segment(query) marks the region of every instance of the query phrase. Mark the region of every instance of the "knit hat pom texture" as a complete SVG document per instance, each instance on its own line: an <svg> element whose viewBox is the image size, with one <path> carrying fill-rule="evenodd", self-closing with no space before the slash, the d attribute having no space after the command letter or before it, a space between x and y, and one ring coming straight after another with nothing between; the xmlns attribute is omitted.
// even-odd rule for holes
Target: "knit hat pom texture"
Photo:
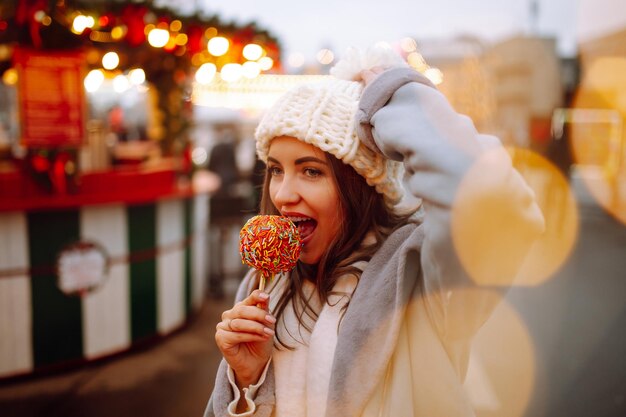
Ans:
<svg viewBox="0 0 626 417"><path fill-rule="evenodd" d="M356 133L355 120L360 97L364 87L359 81L361 71L377 67L389 67L406 66L405 62L389 48L373 47L364 52L354 48L350 48L343 59L331 69L331 77L326 81L297 86L286 93L267 111L256 129L257 153L260 159L266 163L271 140L281 136L293 137L331 154L343 162L349 165L383 196L388 206L393 206L400 201L404 193L401 181L404 167L398 162L386 159L383 155L371 150L361 143Z"/></svg>

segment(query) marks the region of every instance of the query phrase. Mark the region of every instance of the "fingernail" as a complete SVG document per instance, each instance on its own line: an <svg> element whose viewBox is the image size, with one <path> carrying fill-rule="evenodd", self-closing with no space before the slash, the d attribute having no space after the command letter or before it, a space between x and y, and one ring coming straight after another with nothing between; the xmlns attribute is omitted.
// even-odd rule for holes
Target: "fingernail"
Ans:
<svg viewBox="0 0 626 417"><path fill-rule="evenodd" d="M266 315L265 318L266 321L273 324L277 321L276 320L273 316L269 315Z"/></svg>
<svg viewBox="0 0 626 417"><path fill-rule="evenodd" d="M269 298L269 295L267 293L263 292L262 291L259 295L259 299L260 298L265 300Z"/></svg>
<svg viewBox="0 0 626 417"><path fill-rule="evenodd" d="M275 334L274 330L273 330L269 328L264 328L263 330L266 334L270 335L274 335Z"/></svg>

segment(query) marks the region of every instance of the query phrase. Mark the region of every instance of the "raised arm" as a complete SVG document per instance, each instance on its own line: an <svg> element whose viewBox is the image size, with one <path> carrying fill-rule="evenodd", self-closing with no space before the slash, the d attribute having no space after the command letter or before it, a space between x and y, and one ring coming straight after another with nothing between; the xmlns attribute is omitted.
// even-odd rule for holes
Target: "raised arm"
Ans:
<svg viewBox="0 0 626 417"><path fill-rule="evenodd" d="M405 185L412 194L423 201L425 238L421 250L421 265L424 277L423 290L431 317L444 341L471 337L490 314L498 299L493 292L500 292L511 285L527 253L544 228L543 217L534 199L534 194L511 164L511 159L496 137L479 134L469 118L455 112L445 97L422 75L408 68L393 68L378 74L367 70L363 75L367 85L360 102L358 126L359 137L371 148L391 159L403 162L407 176Z"/></svg>

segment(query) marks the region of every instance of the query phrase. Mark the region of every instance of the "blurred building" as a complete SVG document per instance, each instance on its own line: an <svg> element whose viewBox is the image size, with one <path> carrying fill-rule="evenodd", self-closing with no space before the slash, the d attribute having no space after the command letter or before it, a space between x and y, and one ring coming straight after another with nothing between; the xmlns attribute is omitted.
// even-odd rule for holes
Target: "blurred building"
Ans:
<svg viewBox="0 0 626 417"><path fill-rule="evenodd" d="M599 58L610 56L615 56L626 57L626 28L591 40L579 45L580 54L583 66Z"/></svg>
<svg viewBox="0 0 626 417"><path fill-rule="evenodd" d="M581 74L580 85L574 97L572 106L580 113L575 126L573 139L580 150L579 155L586 163L596 162L603 163L616 172L624 170L623 165L626 158L626 137L623 126L626 115L626 28L603 36L581 44L580 49ZM595 116L592 127L589 117Z"/></svg>
<svg viewBox="0 0 626 417"><path fill-rule="evenodd" d="M479 130L495 134L501 138L505 144L544 151L551 139L551 120L554 109L564 105L564 93L561 61L556 51L556 39L519 35L492 45L487 44L478 38L466 36L447 40L440 39L420 42L419 49L430 66L438 68L443 73L443 81L438 87L447 97L456 110L471 117Z"/></svg>
<svg viewBox="0 0 626 417"><path fill-rule="evenodd" d="M499 135L505 143L526 148L530 147L544 154L551 138L551 123L553 111L562 106L564 101L560 62L556 48L556 40L552 38L516 36L494 45L484 54L483 62L493 84L497 125Z"/></svg>
<svg viewBox="0 0 626 417"><path fill-rule="evenodd" d="M488 46L480 38L466 36L449 39L433 39L420 41L418 49L431 68L437 68L443 75L442 81L438 86L439 90L446 96L456 111L469 116L474 122L479 131L488 131L493 132L496 124L494 89L488 72L482 62L482 58Z"/></svg>

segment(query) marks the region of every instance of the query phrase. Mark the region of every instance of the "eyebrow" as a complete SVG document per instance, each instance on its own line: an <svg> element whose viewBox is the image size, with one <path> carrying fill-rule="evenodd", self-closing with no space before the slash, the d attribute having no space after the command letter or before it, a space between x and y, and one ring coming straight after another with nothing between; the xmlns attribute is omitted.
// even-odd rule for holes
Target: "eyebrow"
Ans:
<svg viewBox="0 0 626 417"><path fill-rule="evenodd" d="M326 161L312 156L309 156L305 157L299 158L295 160L295 165L301 165L301 164L310 162L319 163L324 165L328 165ZM270 156L268 156L268 161L270 161L277 164L281 163L276 159Z"/></svg>

